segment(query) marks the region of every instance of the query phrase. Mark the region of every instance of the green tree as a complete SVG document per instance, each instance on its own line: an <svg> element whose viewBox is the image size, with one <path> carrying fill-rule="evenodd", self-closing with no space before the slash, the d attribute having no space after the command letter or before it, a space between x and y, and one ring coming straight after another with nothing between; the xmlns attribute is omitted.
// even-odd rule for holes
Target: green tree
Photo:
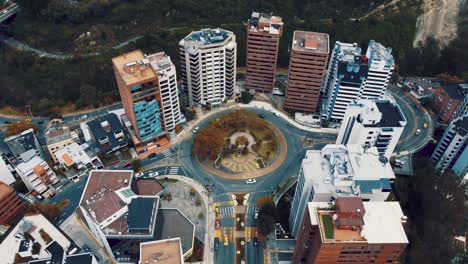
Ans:
<svg viewBox="0 0 468 264"><path fill-rule="evenodd" d="M132 169L136 172L140 170L141 168L141 161L140 159L136 159L131 162Z"/></svg>
<svg viewBox="0 0 468 264"><path fill-rule="evenodd" d="M241 97L240 99L242 103L246 104L250 103L254 96L250 92L246 91L242 91L241 93Z"/></svg>
<svg viewBox="0 0 468 264"><path fill-rule="evenodd" d="M96 88L94 86L87 84L80 86L80 93L79 104L83 106L92 104L98 101Z"/></svg>
<svg viewBox="0 0 468 264"><path fill-rule="evenodd" d="M266 236L270 234L270 233L274 231L275 224L277 220L277 212L275 204L272 199L266 199L262 200L261 205L259 208L258 218L256 219L256 223L258 232L264 236Z"/></svg>

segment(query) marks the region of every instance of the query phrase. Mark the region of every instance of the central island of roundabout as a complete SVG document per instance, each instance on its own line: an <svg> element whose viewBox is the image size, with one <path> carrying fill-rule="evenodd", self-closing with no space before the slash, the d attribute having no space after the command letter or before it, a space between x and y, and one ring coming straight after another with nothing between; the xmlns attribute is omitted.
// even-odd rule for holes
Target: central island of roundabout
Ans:
<svg viewBox="0 0 468 264"><path fill-rule="evenodd" d="M194 157L204 170L219 177L232 180L237 180L248 179L265 176L276 170L285 161L287 152L287 142L282 132L271 123L263 118L265 116L246 110L237 110L223 114L209 122L208 126L199 130L194 139L192 150Z"/></svg>

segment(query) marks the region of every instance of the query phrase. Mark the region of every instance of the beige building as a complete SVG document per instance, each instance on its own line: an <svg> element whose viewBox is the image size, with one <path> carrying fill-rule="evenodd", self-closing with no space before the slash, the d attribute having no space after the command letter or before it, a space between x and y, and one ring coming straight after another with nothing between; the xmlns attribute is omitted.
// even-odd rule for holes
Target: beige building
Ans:
<svg viewBox="0 0 468 264"><path fill-rule="evenodd" d="M58 124L52 126L47 130L45 135L46 143L47 148L53 162L55 164L59 162L58 158L56 156L56 152L61 149L73 143L74 141L70 129L66 126L61 126Z"/></svg>

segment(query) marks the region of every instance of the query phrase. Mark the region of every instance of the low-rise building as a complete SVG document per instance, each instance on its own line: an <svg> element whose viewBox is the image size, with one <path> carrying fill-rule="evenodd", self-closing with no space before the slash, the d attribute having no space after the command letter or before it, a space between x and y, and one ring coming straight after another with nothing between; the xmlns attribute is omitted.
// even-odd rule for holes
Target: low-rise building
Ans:
<svg viewBox="0 0 468 264"><path fill-rule="evenodd" d="M59 123L49 127L45 133L46 146L48 150L52 160L54 164L59 162L55 152L73 143L74 141L69 127L60 125Z"/></svg>
<svg viewBox="0 0 468 264"><path fill-rule="evenodd" d="M17 135L15 135L5 138L5 142L8 146L15 159L14 163L18 163L20 162L27 161L36 155L42 157L40 158L45 159L41 146L38 139L35 134L33 129L31 128L24 131Z"/></svg>
<svg viewBox="0 0 468 264"><path fill-rule="evenodd" d="M439 118L441 122L447 124L451 120L453 120L454 114L457 113L457 117L463 116L467 113L466 104L467 99L468 95L468 84L466 83L460 84L462 83L452 83L450 84L441 84L436 90L434 94L434 100L433 105L434 109L438 112ZM458 109L459 105L464 105L465 109L462 107Z"/></svg>
<svg viewBox="0 0 468 264"><path fill-rule="evenodd" d="M63 263L72 264L76 263L83 264L97 264L98 262L92 254L86 252L78 253L80 250L70 238L42 215L39 214L24 216L16 226L9 231L0 243L0 255L2 258L2 263L15 263L42 264L47 263L56 264Z"/></svg>
<svg viewBox="0 0 468 264"><path fill-rule="evenodd" d="M371 147L377 147L379 154L386 156L389 160L394 150L407 123L406 119L398 105L387 100L359 100L355 103L349 104L342 122L336 142L336 144L356 144Z"/></svg>
<svg viewBox="0 0 468 264"><path fill-rule="evenodd" d="M67 170L73 169L78 173L82 173L89 170L96 169L101 169L104 167L100 159L96 155L87 143L80 145L74 142L57 151L56 152L57 160L61 167Z"/></svg>
<svg viewBox="0 0 468 264"><path fill-rule="evenodd" d="M164 264L183 264L184 260L182 252L182 247L181 243L180 238L171 238L173 239L168 239L156 241L146 242L140 244L140 255L139 264L153 263Z"/></svg>
<svg viewBox="0 0 468 264"><path fill-rule="evenodd" d="M304 219L300 229L292 262L296 263L325 264L355 262L366 263L398 263L400 257L409 243L403 226L407 221L398 202L364 202L356 197L339 197L334 204L319 202L311 202L307 204L307 209L303 217Z"/></svg>
<svg viewBox="0 0 468 264"><path fill-rule="evenodd" d="M10 225L14 219L20 215L25 207L23 201L17 194L13 188L1 181L0 182L0 225Z"/></svg>
<svg viewBox="0 0 468 264"><path fill-rule="evenodd" d="M98 146L101 152L106 153L110 153L118 150L128 145L128 138L121 123L118 118L116 114L111 113L86 123L94 140Z"/></svg>
<svg viewBox="0 0 468 264"><path fill-rule="evenodd" d="M48 189L48 185L55 185L60 181L53 170L49 166L40 156L35 156L27 161L21 163L16 166L16 170L18 174L23 181L25 185L30 192L34 190L42 194Z"/></svg>
<svg viewBox="0 0 468 264"><path fill-rule="evenodd" d="M332 202L339 197L359 197L366 201L385 201L390 193L391 189L390 183L395 177L393 170L386 157L379 155L377 148L364 148L359 145L336 145L330 144L325 146L322 150L308 150L302 163L300 172L293 201L291 206L290 223L291 232L296 237L308 202L312 201L317 202Z"/></svg>
<svg viewBox="0 0 468 264"><path fill-rule="evenodd" d="M468 116L466 117L460 117L451 122L445 131L431 157L432 161L435 163L435 167L438 171L443 172L451 168L457 176L463 177L467 174L468 170Z"/></svg>

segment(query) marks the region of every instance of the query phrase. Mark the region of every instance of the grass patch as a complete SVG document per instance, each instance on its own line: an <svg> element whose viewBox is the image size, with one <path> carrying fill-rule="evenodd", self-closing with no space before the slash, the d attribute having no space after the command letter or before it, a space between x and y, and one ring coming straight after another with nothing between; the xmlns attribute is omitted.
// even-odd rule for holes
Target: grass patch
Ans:
<svg viewBox="0 0 468 264"><path fill-rule="evenodd" d="M333 224L332 217L331 215L321 215L323 225L325 233L325 238L328 239L333 239L334 237L334 228Z"/></svg>

